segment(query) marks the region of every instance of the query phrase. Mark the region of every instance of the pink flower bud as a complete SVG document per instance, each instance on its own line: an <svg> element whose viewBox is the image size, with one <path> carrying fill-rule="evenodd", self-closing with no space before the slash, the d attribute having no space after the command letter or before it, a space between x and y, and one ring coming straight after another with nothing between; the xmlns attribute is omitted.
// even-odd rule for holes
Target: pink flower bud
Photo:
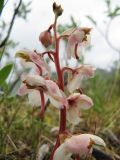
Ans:
<svg viewBox="0 0 120 160"><path fill-rule="evenodd" d="M46 48L52 44L52 39L51 32L47 30L42 32L41 33L39 37L40 42L42 43L45 48L46 46Z"/></svg>

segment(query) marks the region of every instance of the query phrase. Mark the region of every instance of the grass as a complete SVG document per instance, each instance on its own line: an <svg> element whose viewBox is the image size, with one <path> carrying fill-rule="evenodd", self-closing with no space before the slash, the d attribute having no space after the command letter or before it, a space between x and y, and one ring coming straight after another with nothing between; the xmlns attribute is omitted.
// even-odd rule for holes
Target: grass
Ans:
<svg viewBox="0 0 120 160"><path fill-rule="evenodd" d="M45 117L43 121L39 119L39 114L40 108L35 108L34 112L28 103L26 97L21 97L15 96L17 97L8 98L8 97L4 98L0 105L0 114L1 112L0 119L0 156L4 159L6 155L8 159L16 160L17 159L30 160L28 159L34 160L40 146L45 143L49 144L50 150L53 146L55 139L51 132L50 132L52 128L59 125L59 115L58 110L53 107L49 104L47 108ZM119 95L119 90L116 85L110 98L109 95L111 89L113 77L110 73L105 80L103 75L106 74L99 71L98 70L94 78L89 80L85 82L85 85L83 85L83 89L89 96L93 98L94 104L93 108L89 110L84 112L82 116L83 120L79 125L73 128L72 126L68 125L68 127L72 127L73 133L83 133L87 132L99 135L101 135L105 140L109 149L105 152L112 154L115 153L119 155L120 151L120 146L114 146L108 139L108 135L106 134L106 130L110 130L114 133L116 137L120 138L120 115L120 110L119 106L120 102Z"/></svg>

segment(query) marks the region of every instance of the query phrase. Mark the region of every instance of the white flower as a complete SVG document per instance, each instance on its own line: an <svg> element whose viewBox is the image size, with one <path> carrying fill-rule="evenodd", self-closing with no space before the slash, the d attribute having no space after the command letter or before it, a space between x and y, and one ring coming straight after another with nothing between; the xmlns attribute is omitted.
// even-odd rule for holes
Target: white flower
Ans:
<svg viewBox="0 0 120 160"><path fill-rule="evenodd" d="M67 48L67 58L70 59L71 57L76 58L78 59L80 56L83 49L89 45L90 41L90 34L89 36L91 29L92 28L79 28L77 29L71 33L68 39ZM79 46L80 50L78 52L78 48ZM78 53L79 52L81 53Z"/></svg>
<svg viewBox="0 0 120 160"><path fill-rule="evenodd" d="M75 125L79 123L81 119L80 118L81 114L81 110L88 109L93 105L93 102L91 98L86 95L78 93L74 93L67 98L68 102L67 113L67 120L71 123Z"/></svg>
<svg viewBox="0 0 120 160"><path fill-rule="evenodd" d="M30 67L30 68L34 67L36 71L36 73L40 74L41 70L43 74L51 72L50 71L50 69L44 60L41 56L42 55L38 55L36 52L26 51L22 50L24 51L19 51L16 53L16 57L20 57L22 59L21 61L22 65L26 68Z"/></svg>
<svg viewBox="0 0 120 160"><path fill-rule="evenodd" d="M80 88L82 81L84 78L93 77L95 69L91 66L89 65L82 65L80 66L74 70L74 71L71 76L70 78L69 76L69 79L67 87L70 93L71 92L72 94L73 91Z"/></svg>
<svg viewBox="0 0 120 160"><path fill-rule="evenodd" d="M56 151L55 151L53 160L69 160L72 154L79 154L80 158L82 157L86 157L88 155L92 153L92 146L95 145L104 146L105 148L105 142L99 137L95 135L89 134L81 134L79 135L74 135L69 138L66 139L63 144L60 145Z"/></svg>
<svg viewBox="0 0 120 160"><path fill-rule="evenodd" d="M30 104L33 106L37 107L41 105L41 103L40 92L37 90L31 90L28 95L28 99Z"/></svg>
<svg viewBox="0 0 120 160"><path fill-rule="evenodd" d="M67 106L67 101L66 97L62 91L61 91L56 83L50 80L46 80L46 86L48 90L47 93L48 97L53 105L58 108L63 108L63 106Z"/></svg>
<svg viewBox="0 0 120 160"><path fill-rule="evenodd" d="M51 80L47 80L42 77L38 75L22 75L22 77L21 77L24 84L23 83L19 89L19 95L22 95L20 96L27 94L27 93L31 95L27 96L33 100L34 101L28 100L33 104L37 104L38 100L37 102L32 102L35 101L36 101L34 94L31 93L31 91L37 90L38 96L37 94L36 98L40 96L40 91L44 92L44 93L50 100L50 101L55 107L60 109L64 107L62 106L67 106L67 101L66 97L59 88L57 84Z"/></svg>

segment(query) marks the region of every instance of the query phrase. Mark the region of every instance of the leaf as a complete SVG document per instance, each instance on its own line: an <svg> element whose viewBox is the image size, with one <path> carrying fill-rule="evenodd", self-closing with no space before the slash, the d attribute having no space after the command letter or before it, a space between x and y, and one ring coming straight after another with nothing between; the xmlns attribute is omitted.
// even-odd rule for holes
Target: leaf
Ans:
<svg viewBox="0 0 120 160"><path fill-rule="evenodd" d="M4 0L0 0L0 14L1 14L4 4Z"/></svg>
<svg viewBox="0 0 120 160"><path fill-rule="evenodd" d="M14 64L9 64L5 66L0 70L0 86L2 86L2 85L8 77L12 69L13 65Z"/></svg>
<svg viewBox="0 0 120 160"><path fill-rule="evenodd" d="M96 21L90 16L85 16L95 25L97 25Z"/></svg>

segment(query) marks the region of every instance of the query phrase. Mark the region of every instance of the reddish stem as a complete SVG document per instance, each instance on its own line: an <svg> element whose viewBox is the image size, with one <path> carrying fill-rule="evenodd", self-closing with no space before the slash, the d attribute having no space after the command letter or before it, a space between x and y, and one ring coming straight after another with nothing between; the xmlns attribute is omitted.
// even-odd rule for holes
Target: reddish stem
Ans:
<svg viewBox="0 0 120 160"><path fill-rule="evenodd" d="M63 75L65 71L69 71L73 73L74 71L75 70L69 67L63 67L61 73L62 71L62 75Z"/></svg>
<svg viewBox="0 0 120 160"><path fill-rule="evenodd" d="M49 58L54 62L54 60L50 53L48 53Z"/></svg>
<svg viewBox="0 0 120 160"><path fill-rule="evenodd" d="M55 18L54 27L53 27L55 39L55 48L54 61L55 65L58 78L58 85L61 90L64 91L64 84L63 80L62 71L60 67L59 54L59 38L57 38L56 26L57 18L56 16ZM64 106L64 108L60 110L60 123L59 134L64 133L66 128L66 109ZM51 154L50 159L51 160L53 160L54 153L59 146L60 144L60 139L58 135L56 142L56 143Z"/></svg>
<svg viewBox="0 0 120 160"><path fill-rule="evenodd" d="M46 54L50 54L54 56L55 52L53 51L48 51L41 53L42 57Z"/></svg>
<svg viewBox="0 0 120 160"><path fill-rule="evenodd" d="M49 33L52 28L53 28L54 24L51 24L48 29L48 31Z"/></svg>
<svg viewBox="0 0 120 160"><path fill-rule="evenodd" d="M75 55L76 59L80 60L79 59L79 57L77 53L78 43L75 45Z"/></svg>
<svg viewBox="0 0 120 160"><path fill-rule="evenodd" d="M80 157L77 153L75 160L80 160Z"/></svg>
<svg viewBox="0 0 120 160"><path fill-rule="evenodd" d="M38 68L40 73L38 74L42 75L42 68L36 64L36 65Z"/></svg>

